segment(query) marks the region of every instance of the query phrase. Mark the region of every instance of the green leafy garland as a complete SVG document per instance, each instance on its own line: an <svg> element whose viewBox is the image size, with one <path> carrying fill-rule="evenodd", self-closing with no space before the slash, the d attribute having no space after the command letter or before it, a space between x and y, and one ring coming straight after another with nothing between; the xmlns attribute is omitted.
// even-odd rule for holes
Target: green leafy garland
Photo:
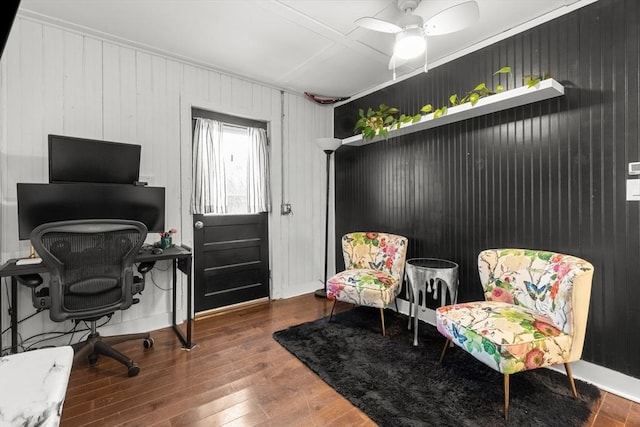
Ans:
<svg viewBox="0 0 640 427"><path fill-rule="evenodd" d="M359 109L359 118L355 126L354 131L362 134L363 139L371 139L377 136L385 138L390 130L401 128L402 124L419 122L424 115L433 112L433 119L438 119L447 113L448 108L446 105L434 110L431 104L424 105L417 114L411 115L407 115L403 113L398 116L400 112L398 108L388 106L384 104L380 104L377 110L370 108L366 112L362 109ZM501 84L497 85L493 91L484 83L479 83L475 88L467 93L463 98L459 98L457 94L449 95L449 103L453 106L457 106L466 103L470 103L473 107L482 98L498 93L503 92L506 88ZM537 85L541 80L550 77L546 73L544 77L537 77L529 75L524 76L525 83L529 88ZM493 75L506 74L511 74L511 67L505 66L496 71Z"/></svg>

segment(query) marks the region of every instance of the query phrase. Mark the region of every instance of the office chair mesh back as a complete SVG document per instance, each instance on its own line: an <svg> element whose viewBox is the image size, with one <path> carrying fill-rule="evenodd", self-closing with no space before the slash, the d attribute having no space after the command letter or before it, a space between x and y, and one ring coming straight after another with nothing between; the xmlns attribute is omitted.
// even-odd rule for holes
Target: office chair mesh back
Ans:
<svg viewBox="0 0 640 427"><path fill-rule="evenodd" d="M51 268L51 291L52 303L50 314L52 320L79 319L88 320L130 307L133 301L131 289L133 280L133 260L146 236L146 229L143 224L129 221L113 221L96 223L97 219L89 221L69 221L44 225L38 232L33 242L38 253Z"/></svg>
<svg viewBox="0 0 640 427"><path fill-rule="evenodd" d="M71 311L75 311L90 308L106 307L119 302L122 298L122 288L120 284L122 259L131 249L137 238L136 234L129 230L124 230L110 233L91 234L73 233L50 233L44 236L42 240L44 245L62 264L63 269L61 275L63 286L63 309Z"/></svg>

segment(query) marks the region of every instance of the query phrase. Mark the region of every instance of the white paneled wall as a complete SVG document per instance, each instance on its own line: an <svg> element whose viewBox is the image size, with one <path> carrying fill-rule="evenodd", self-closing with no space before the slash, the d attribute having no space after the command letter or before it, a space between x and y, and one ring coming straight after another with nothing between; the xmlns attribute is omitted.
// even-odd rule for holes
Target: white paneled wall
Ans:
<svg viewBox="0 0 640 427"><path fill-rule="evenodd" d="M179 228L175 241L192 246L190 203L191 177L191 123L190 110L192 106L268 121L271 145L273 211L270 216L270 264L272 272L271 298L284 298L312 291L321 286L324 258L325 155L313 144L316 137L331 136L333 113L330 107L316 105L299 95L282 92L278 89L140 50L19 16L15 22L0 64L0 261L29 254L29 242L18 242L17 229L16 182L48 182L47 134L55 134L140 144L142 148L141 180L166 188L166 226ZM104 333L128 332L166 327L170 321L170 275L168 263L159 263L148 283L140 304L114 316ZM69 329L71 324L53 324L45 310L20 326L20 334L25 338L44 331ZM7 293L9 282L7 278L2 284L0 304L3 330L9 325ZM18 309L21 318L33 313L27 289L20 289ZM280 216L280 204L284 201L292 204L294 215ZM179 303L186 308L185 293L179 292ZM7 332L2 338L3 349L10 343ZM149 236L150 242L158 236ZM183 308L178 317L185 315Z"/></svg>

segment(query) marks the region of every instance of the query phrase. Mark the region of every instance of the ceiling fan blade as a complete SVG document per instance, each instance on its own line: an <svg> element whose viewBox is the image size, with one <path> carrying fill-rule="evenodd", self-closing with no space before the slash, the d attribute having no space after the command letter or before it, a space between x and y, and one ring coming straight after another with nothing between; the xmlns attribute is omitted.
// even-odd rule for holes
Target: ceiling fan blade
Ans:
<svg viewBox="0 0 640 427"><path fill-rule="evenodd" d="M383 32L388 33L397 33L403 30L402 28L392 23L375 18L369 17L363 17L356 20L355 22L358 26L375 31Z"/></svg>
<svg viewBox="0 0 640 427"><path fill-rule="evenodd" d="M430 36L447 34L462 30L475 22L479 16L479 9L476 1L469 1L447 8L435 15L426 22L424 26L424 30L426 35Z"/></svg>

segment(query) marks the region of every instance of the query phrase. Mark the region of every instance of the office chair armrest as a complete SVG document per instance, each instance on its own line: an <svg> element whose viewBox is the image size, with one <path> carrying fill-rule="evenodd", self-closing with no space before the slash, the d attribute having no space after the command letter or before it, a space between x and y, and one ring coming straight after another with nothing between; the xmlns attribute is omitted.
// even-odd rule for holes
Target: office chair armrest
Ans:
<svg viewBox="0 0 640 427"><path fill-rule="evenodd" d="M43 277L39 274L27 274L23 275L16 276L17 281L22 285L35 289L43 283Z"/></svg>
<svg viewBox="0 0 640 427"><path fill-rule="evenodd" d="M151 270L155 265L155 261L146 261L148 262L143 262L138 265L137 270L143 277L137 276L133 276L132 293L134 295L140 293L144 290L145 286L145 274Z"/></svg>
<svg viewBox="0 0 640 427"><path fill-rule="evenodd" d="M139 273L144 275L145 274L151 270L152 270L155 265L155 261L146 261L148 262L144 262L140 263L137 269Z"/></svg>
<svg viewBox="0 0 640 427"><path fill-rule="evenodd" d="M26 275L21 275L16 277L17 281L22 285L29 287L31 289L32 297L32 303L34 307L39 310L50 308L51 304L51 300L48 287L41 288L40 290L36 290L43 282L42 276L38 274L28 274Z"/></svg>

